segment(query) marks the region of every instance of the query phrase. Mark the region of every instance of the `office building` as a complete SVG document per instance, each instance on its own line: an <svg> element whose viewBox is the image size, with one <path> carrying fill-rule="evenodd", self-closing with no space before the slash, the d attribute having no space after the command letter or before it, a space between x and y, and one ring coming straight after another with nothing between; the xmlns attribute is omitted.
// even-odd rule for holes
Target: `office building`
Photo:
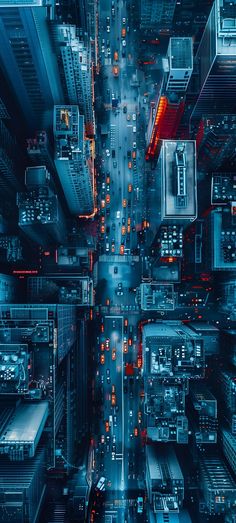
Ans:
<svg viewBox="0 0 236 523"><path fill-rule="evenodd" d="M3 430L0 429L0 454L8 455L11 461L22 461L28 458L34 457L48 416L49 410L48 402L29 403L20 403L13 412L10 412L6 423ZM1 379L2 377L2 365L0 365ZM8 380L10 375L10 368L9 366L8 375Z"/></svg>
<svg viewBox="0 0 236 523"><path fill-rule="evenodd" d="M36 521L44 498L46 487L45 468L46 470L46 454L45 449L40 448L37 452L34 458L29 458L22 462L10 462L6 456L0 457L0 466L1 470L0 481L0 494L1 498L0 511L0 519L5 523L13 521L23 523Z"/></svg>
<svg viewBox="0 0 236 523"><path fill-rule="evenodd" d="M235 218L233 203L230 207L226 206L226 207L214 209L209 215L208 220L209 241L208 250L208 264L211 270L216 271L232 271L236 269L236 241Z"/></svg>
<svg viewBox="0 0 236 523"><path fill-rule="evenodd" d="M0 141L1 145L0 150L0 187L1 193L5 195L5 200L7 200L8 205L11 210L14 208L13 205L15 206L15 191L20 190L23 186L23 172L21 176L21 171L23 162L23 158L15 138L12 136L4 122L0 118ZM1 204L4 210L4 199L2 199Z"/></svg>
<svg viewBox="0 0 236 523"><path fill-rule="evenodd" d="M194 332L203 340L204 348L204 352L206 357L217 355L219 354L220 346L220 330L214 324L206 322L198 321L188 323L189 328Z"/></svg>
<svg viewBox="0 0 236 523"><path fill-rule="evenodd" d="M142 283L140 286L140 301L141 309L147 311L163 311L174 310L175 306L175 302L174 289L173 285L163 284L159 284L155 282L150 283Z"/></svg>
<svg viewBox="0 0 236 523"><path fill-rule="evenodd" d="M142 333L143 333L142 339L144 358L144 375L160 380L165 377L188 378L202 378L204 375L205 365L204 346L203 341L199 335L191 330L188 326L178 321L165 321L144 325Z"/></svg>
<svg viewBox="0 0 236 523"><path fill-rule="evenodd" d="M220 393L220 397L223 407L225 416L230 425L232 433L236 435L236 391L235 372L227 370L223 370L219 372L218 379ZM229 355L230 357L230 350Z"/></svg>
<svg viewBox="0 0 236 523"><path fill-rule="evenodd" d="M78 5L80 21L80 27L82 28L83 34L87 33L91 43L91 47L92 59L93 63L97 68L98 62L98 4L97 0L81 0Z"/></svg>
<svg viewBox="0 0 236 523"><path fill-rule="evenodd" d="M184 95L174 92L161 94L156 102L151 102L151 106L149 122L147 132L147 139L148 147L146 153L146 160L155 160L159 156L161 144L161 140L165 139L168 140L176 138L175 137L184 111L185 103Z"/></svg>
<svg viewBox="0 0 236 523"><path fill-rule="evenodd" d="M180 225L176 225L162 224L159 229L157 237L158 249L158 255L161 261L173 261L177 258L182 258L183 254L183 227Z"/></svg>
<svg viewBox="0 0 236 523"><path fill-rule="evenodd" d="M200 170L208 172L216 171L224 166L224 162L230 163L231 161L235 163L236 153L236 114L213 114L209 115L209 108L206 116L203 116L200 122L196 136L196 140L198 156L197 163Z"/></svg>
<svg viewBox="0 0 236 523"><path fill-rule="evenodd" d="M50 175L45 166L29 167L26 169L25 176L26 191L17 194L17 203L19 211L19 226L30 239L42 246L46 248L64 242L66 237L66 230L65 219L54 187L50 178Z"/></svg>
<svg viewBox="0 0 236 523"><path fill-rule="evenodd" d="M19 106L25 119L28 130L47 128L51 126L52 114L53 105L64 102L58 67L51 41L48 22L48 11L46 6L37 7L22 7L22 1L19 7L0 7L0 66Z"/></svg>
<svg viewBox="0 0 236 523"><path fill-rule="evenodd" d="M0 407L6 404L6 395L9 399L14 398L17 403L17 410L13 412L8 420L8 445L2 448L14 459L23 459L34 453L42 433L47 451L47 467L57 467L59 473L65 471L66 461L73 462L76 445L77 424L78 420L76 414L80 407L73 396L77 390L77 369L73 361L78 350L77 342L76 309L74 305L36 304L15 304L13 305L0 305L0 316L1 320L0 335L1 356L0 361L1 374L0 379ZM34 431L27 430L34 418Z"/></svg>
<svg viewBox="0 0 236 523"><path fill-rule="evenodd" d="M175 92L175 93L179 92L183 93L187 90L193 69L193 57L192 38L188 37L171 37L169 41L168 50L167 49L168 69L167 78L165 87L166 91Z"/></svg>
<svg viewBox="0 0 236 523"><path fill-rule="evenodd" d="M18 294L19 283L17 279L13 276L8 275L0 273L0 303L13 303L16 301Z"/></svg>
<svg viewBox="0 0 236 523"><path fill-rule="evenodd" d="M34 138L27 139L27 155L31 165L36 166L45 166L50 173L54 173L55 169L53 149L49 140L48 135L46 131L36 131Z"/></svg>
<svg viewBox="0 0 236 523"><path fill-rule="evenodd" d="M206 510L210 515L215 516L233 511L236 503L236 484L231 474L224 461L219 456L213 457L206 457L208 456L200 458L200 484L205 503Z"/></svg>
<svg viewBox="0 0 236 523"><path fill-rule="evenodd" d="M236 319L236 278L234 277L234 273L233 273L231 278L231 274L229 274L229 278L222 280L224 281L220 283L220 295L219 306L220 310L221 310L227 313L232 320L235 321Z"/></svg>
<svg viewBox="0 0 236 523"><path fill-rule="evenodd" d="M197 216L197 185L196 158L195 141L177 141L163 140L158 163L158 171L161 177L161 217L163 222L180 223L183 225L195 220Z"/></svg>
<svg viewBox="0 0 236 523"><path fill-rule="evenodd" d="M27 281L28 287L28 300L34 303L55 303L74 304L80 307L86 307L93 306L93 302L94 298L93 293L93 283L92 279L86 276L65 276L55 275L53 276L45 277L41 276L37 277L29 277Z"/></svg>
<svg viewBox="0 0 236 523"><path fill-rule="evenodd" d="M204 351L203 342L197 334L192 332L188 327L180 322L170 321L144 325L142 334L144 390L147 436L150 440L163 442L174 441L180 444L188 444L188 421L185 415L185 396L188 390L188 379L204 377Z"/></svg>
<svg viewBox="0 0 236 523"><path fill-rule="evenodd" d="M94 207L93 194L93 159L89 147L89 141L84 139L84 117L79 114L79 110L77 106L55 106L54 111L54 128L55 150L55 164L68 207L72 215L90 215L93 211Z"/></svg>
<svg viewBox="0 0 236 523"><path fill-rule="evenodd" d="M193 408L192 424L193 428L193 432L195 440L197 446L208 444L213 444L217 443L217 432L218 428L217 411L217 400L209 390L205 384L200 383L196 385L191 384L190 389L190 395Z"/></svg>
<svg viewBox="0 0 236 523"><path fill-rule="evenodd" d="M147 131L147 140L148 146L146 154L146 160L153 160L159 156L161 144L161 140L173 140L176 136L181 119L184 112L185 102L185 95L191 76L193 68L193 61L192 38L187 38L176 37L170 39L167 54L167 58L163 59L164 75L159 97L155 101L151 101L151 108L148 128Z"/></svg>
<svg viewBox="0 0 236 523"><path fill-rule="evenodd" d="M85 129L87 136L93 136L95 133L95 124L93 104L94 99L93 90L93 72L91 52L91 44L89 39L83 40L80 36L78 30L75 25L61 24L62 25L55 24L53 31L56 49L58 55L58 59L62 62L63 70L61 71L62 79L66 85L65 99L68 104L78 105L80 113L84 116ZM73 74L70 73L72 68Z"/></svg>
<svg viewBox="0 0 236 523"><path fill-rule="evenodd" d="M146 483L148 498L152 510L156 516L162 513L178 513L182 505L184 497L184 480L182 472L173 447L168 445L169 446L161 446L157 447L149 446L146 447Z"/></svg>
<svg viewBox="0 0 236 523"><path fill-rule="evenodd" d="M236 474L236 436L232 434L229 430L223 428L221 434L223 451L228 463L235 474Z"/></svg>
<svg viewBox="0 0 236 523"><path fill-rule="evenodd" d="M172 25L173 18L176 4L176 0L148 0L144 2L140 0L140 28L147 31L151 30L157 33L161 33L163 30L163 34L168 33L168 29L170 29Z"/></svg>
<svg viewBox="0 0 236 523"><path fill-rule="evenodd" d="M0 234L0 258L1 262L5 262L12 263L19 261L23 259L22 246L22 244L19 237L17 236L4 234Z"/></svg>
<svg viewBox="0 0 236 523"><path fill-rule="evenodd" d="M236 108L235 92L236 86L236 50L235 46L236 32L235 19L236 21L235 3L224 0L215 0L210 13L196 56L196 65L198 72L199 79L198 94L197 100L191 116L193 123L200 120L201 116L209 114L209 106L212 114L218 114L220 109L221 114L236 114Z"/></svg>
<svg viewBox="0 0 236 523"><path fill-rule="evenodd" d="M211 194L211 205L226 205L229 203L236 201L236 173L212 173Z"/></svg>

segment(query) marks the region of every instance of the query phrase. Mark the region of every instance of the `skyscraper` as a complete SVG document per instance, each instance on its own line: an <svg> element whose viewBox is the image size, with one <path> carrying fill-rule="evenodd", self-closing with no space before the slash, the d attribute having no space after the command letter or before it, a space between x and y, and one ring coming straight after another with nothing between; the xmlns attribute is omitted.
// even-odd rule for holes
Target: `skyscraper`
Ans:
<svg viewBox="0 0 236 523"><path fill-rule="evenodd" d="M0 7L0 66L17 101L23 113L29 129L47 127L51 125L51 118L53 105L64 101L56 58L52 46L50 38L46 7Z"/></svg>
<svg viewBox="0 0 236 523"><path fill-rule="evenodd" d="M216 114L220 112L223 114L235 114L236 106L235 92L236 88L236 49L235 45L236 35L236 17L235 2L229 2L226 0L215 0L208 19L196 56L196 66L199 71L199 94L191 116L193 123L209 113L209 108L211 108L211 114Z"/></svg>
<svg viewBox="0 0 236 523"><path fill-rule="evenodd" d="M54 29L54 36L56 47L63 65L63 75L66 86L66 91L65 96L68 104L75 104L79 106L80 113L84 115L85 127L87 135L94 135L95 128L93 105L93 73L91 57L91 48L89 39L82 40L78 33L78 29L73 25L63 24L61 25L55 24ZM71 68L73 68L73 74L71 74Z"/></svg>
<svg viewBox="0 0 236 523"><path fill-rule="evenodd" d="M151 29L157 32L163 29L170 29L172 22L174 14L176 4L176 0L147 0L145 2L140 0L140 23L141 29L149 30Z"/></svg>
<svg viewBox="0 0 236 523"><path fill-rule="evenodd" d="M90 215L93 211L94 206L93 197L93 160L90 153L89 147L90 143L84 139L84 117L80 115L79 110L77 106L55 106L54 111L54 126L55 148L55 164L70 212L74 215Z"/></svg>

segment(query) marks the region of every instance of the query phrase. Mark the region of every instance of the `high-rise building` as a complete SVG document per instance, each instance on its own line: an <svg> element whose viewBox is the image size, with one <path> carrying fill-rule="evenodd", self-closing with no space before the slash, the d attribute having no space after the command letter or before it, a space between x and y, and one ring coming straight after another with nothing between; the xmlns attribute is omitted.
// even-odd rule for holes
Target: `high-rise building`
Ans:
<svg viewBox="0 0 236 523"><path fill-rule="evenodd" d="M53 245L63 243L66 237L66 230L65 219L56 192L50 179L50 175L45 166L29 167L26 169L25 176L26 191L17 194L17 203L19 211L19 226L24 231L27 236L40 245L47 248Z"/></svg>
<svg viewBox="0 0 236 523"><path fill-rule="evenodd" d="M185 396L188 389L188 380L204 377L204 353L203 340L187 326L180 322L166 321L144 325L142 332L143 364L144 384L147 437L152 440L165 442L172 441L182 444L188 442L188 421L185 415Z"/></svg>
<svg viewBox="0 0 236 523"><path fill-rule="evenodd" d="M18 281L15 277L8 275L4 274L0 274L0 303L4 304L5 303L14 303L16 300L17 296L17 292L19 285L18 286Z"/></svg>
<svg viewBox="0 0 236 523"><path fill-rule="evenodd" d="M236 155L236 114L221 114L209 115L203 116L199 124L199 125L196 137L197 153L198 151L197 160L198 168L203 171L207 172L220 169L225 162L229 163L230 162L235 163Z"/></svg>
<svg viewBox="0 0 236 523"><path fill-rule="evenodd" d="M28 298L30 302L36 303L54 303L75 304L79 307L86 307L93 306L93 280L87 276L54 275L47 277L42 276L36 277L29 277L27 281L28 287Z"/></svg>
<svg viewBox="0 0 236 523"><path fill-rule="evenodd" d="M195 220L197 216L197 185L196 158L195 141L191 140L187 141L179 141L163 140L158 163L158 167L161 178L161 217L164 222L188 224L190 222Z"/></svg>
<svg viewBox="0 0 236 523"><path fill-rule="evenodd" d="M168 67L168 71L166 77L166 84L165 88L168 93L168 91L175 92L180 92L182 93L186 91L193 71L193 57L192 38L188 37L170 37L167 53Z"/></svg>
<svg viewBox="0 0 236 523"><path fill-rule="evenodd" d="M208 222L209 240L208 249L209 267L214 271L232 271L236 269L236 241L235 218L235 210L234 203L231 203L230 207L226 206L222 208L218 207L209 213Z"/></svg>
<svg viewBox="0 0 236 523"><path fill-rule="evenodd" d="M147 0L144 2L140 0L140 26L142 30L152 30L158 33L167 30L171 28L175 9L176 4L176 0Z"/></svg>
<svg viewBox="0 0 236 523"><path fill-rule="evenodd" d="M235 475L236 473L236 436L232 434L229 430L228 430L224 428L223 427L221 435L222 439L222 445L224 454L230 466L234 473Z"/></svg>
<svg viewBox="0 0 236 523"><path fill-rule="evenodd" d="M212 457L205 456L200 459L200 474L201 482L200 482L202 493L204 498L206 511L211 515L215 516L229 512L235 507L236 493L236 484L230 472L222 458L218 456Z"/></svg>
<svg viewBox="0 0 236 523"><path fill-rule="evenodd" d="M90 148L90 142L84 138L84 117L79 114L78 106L55 106L54 111L54 127L55 149L55 164L69 210L74 215L90 215L93 211L94 207L93 192L93 160Z"/></svg>
<svg viewBox="0 0 236 523"><path fill-rule="evenodd" d="M191 384L190 390L190 394L193 408L193 413L192 420L193 432L196 443L199 446L207 444L213 444L217 442L217 431L218 427L217 412L217 400L209 390L206 385L207 384L199 383L197 385Z"/></svg>
<svg viewBox="0 0 236 523"><path fill-rule="evenodd" d="M65 95L66 103L71 104L78 105L80 112L84 117L85 125L85 129L88 136L93 136L95 132L95 126L93 104L93 73L91 53L91 44L88 38L85 40L80 37L78 30L75 25L61 24L62 25L55 24L53 30L55 44L59 58L63 65L62 78L66 85L66 90ZM73 74L70 73L73 68Z"/></svg>
<svg viewBox="0 0 236 523"><path fill-rule="evenodd" d="M0 438L2 452L6 453L14 460L24 460L35 454L36 447L42 443L41 434L47 450L47 468L53 468L57 465L58 470L67 471L67 462L73 463L77 438L78 404L73 396L77 391L78 370L74 363L75 354L78 349L76 321L76 309L75 305L35 304L15 304L13 305L0 305L0 316L1 320L0 335L0 408L6 405L6 398L11 399L17 408L8 419L8 428L7 432L9 444L4 446L4 437Z"/></svg>
<svg viewBox="0 0 236 523"><path fill-rule="evenodd" d="M235 46L236 34L236 27L235 23L236 19L235 2L229 2L226 0L215 0L208 19L196 56L196 65L198 72L199 79L198 98L191 117L194 123L204 115L209 114L209 108L211 108L211 114L219 114L219 109L222 114L235 114L236 110L235 89L236 91L236 50Z"/></svg>
<svg viewBox="0 0 236 523"><path fill-rule="evenodd" d="M156 516L161 516L161 513L176 513L178 514L184 498L184 478L173 447L168 445L169 446L160 446L155 448L151 446L146 446L146 484L149 502L152 510Z"/></svg>
<svg viewBox="0 0 236 523"><path fill-rule="evenodd" d="M47 7L43 6L39 7L22 7L23 2L19 2L20 7L0 7L0 66L17 101L27 124L29 130L34 130L40 128L49 127L51 124L53 105L64 102L56 57L53 51L50 35L47 15L48 15Z"/></svg>
<svg viewBox="0 0 236 523"><path fill-rule="evenodd" d="M146 154L146 160L151 160L157 158L159 154L162 139L174 139L176 135L184 110L185 102L185 95L191 76L193 69L193 58L192 39L183 37L170 38L166 59L163 60L164 71L164 75L160 94L157 100L151 102L151 109L149 123L147 133L147 140L148 146Z"/></svg>
<svg viewBox="0 0 236 523"><path fill-rule="evenodd" d="M21 167L22 155L20 151L15 138L11 134L5 124L1 119L0 122L0 144L1 142L0 151L0 188L1 192L5 195L5 199L8 199L9 206L15 199L15 191L21 189L23 184L23 177L20 172Z"/></svg>
<svg viewBox="0 0 236 523"><path fill-rule="evenodd" d="M236 201L236 173L213 173L212 177L211 192L211 205L225 205L232 202Z"/></svg>

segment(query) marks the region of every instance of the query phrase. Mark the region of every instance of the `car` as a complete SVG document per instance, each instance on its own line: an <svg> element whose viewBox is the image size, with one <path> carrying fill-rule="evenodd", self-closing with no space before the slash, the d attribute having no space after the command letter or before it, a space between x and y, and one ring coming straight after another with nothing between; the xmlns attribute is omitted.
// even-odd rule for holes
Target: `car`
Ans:
<svg viewBox="0 0 236 523"><path fill-rule="evenodd" d="M105 431L108 432L109 432L110 429L109 422L107 419L105 422Z"/></svg>
<svg viewBox="0 0 236 523"><path fill-rule="evenodd" d="M102 365L105 364L105 355L103 354L101 354L100 358L100 362Z"/></svg>
<svg viewBox="0 0 236 523"><path fill-rule="evenodd" d="M123 345L123 352L126 353L128 352L128 347L127 340L128 339L124 338Z"/></svg>
<svg viewBox="0 0 236 523"><path fill-rule="evenodd" d="M114 253L115 253L115 244L113 241L111 247L111 252Z"/></svg>
<svg viewBox="0 0 236 523"><path fill-rule="evenodd" d="M105 342L106 351L107 350L111 349L110 348L110 340L107 338ZM107 371L109 370L108 368Z"/></svg>
<svg viewBox="0 0 236 523"><path fill-rule="evenodd" d="M132 184L128 184L128 191L129 193L132 192Z"/></svg>
<svg viewBox="0 0 236 523"><path fill-rule="evenodd" d="M133 126L133 133L136 133L136 126Z"/></svg>
<svg viewBox="0 0 236 523"><path fill-rule="evenodd" d="M113 71L113 75L116 77L120 76L119 75L119 67L118 65L114 65L112 71ZM114 97L113 99L115 99Z"/></svg>
<svg viewBox="0 0 236 523"><path fill-rule="evenodd" d="M113 422L114 426L117 426L117 417L115 414L113 417Z"/></svg>
<svg viewBox="0 0 236 523"><path fill-rule="evenodd" d="M120 217L120 213L121 215L120 211L117 211L116 216L117 219L121 218Z"/></svg>
<svg viewBox="0 0 236 523"><path fill-rule="evenodd" d="M123 108L123 113L125 113L126 115L127 111L127 107L125 104Z"/></svg>
<svg viewBox="0 0 236 523"><path fill-rule="evenodd" d="M104 444L105 440L105 436L103 435L101 435L101 444Z"/></svg>
<svg viewBox="0 0 236 523"><path fill-rule="evenodd" d="M114 347L112 350L112 360L115 361L116 359L116 350Z"/></svg>
<svg viewBox="0 0 236 523"><path fill-rule="evenodd" d="M131 409L129 412L129 416L132 417L133 415L133 411Z"/></svg>
<svg viewBox="0 0 236 523"><path fill-rule="evenodd" d="M123 236L124 235L126 234L126 227L124 226L122 226L122 232L121 230Z"/></svg>
<svg viewBox="0 0 236 523"><path fill-rule="evenodd" d="M122 46L125 47L126 45L126 40L122 40Z"/></svg>
<svg viewBox="0 0 236 523"><path fill-rule="evenodd" d="M109 149L106 149L106 156L109 157L110 157L110 153Z"/></svg>
<svg viewBox="0 0 236 523"><path fill-rule="evenodd" d="M110 26L108 24L106 28L107 33L110 33Z"/></svg>
<svg viewBox="0 0 236 523"><path fill-rule="evenodd" d="M106 197L106 204L109 204L110 202L110 194L107 194Z"/></svg>
<svg viewBox="0 0 236 523"><path fill-rule="evenodd" d="M108 46L107 51L108 57L111 53L111 51L109 47Z"/></svg>
<svg viewBox="0 0 236 523"><path fill-rule="evenodd" d="M110 173L107 173L106 182L108 185L110 182Z"/></svg>
<svg viewBox="0 0 236 523"><path fill-rule="evenodd" d="M133 121L136 121L136 114L134 112L132 116Z"/></svg>
<svg viewBox="0 0 236 523"><path fill-rule="evenodd" d="M103 225L101 225L100 230L101 234L104 234L105 232L105 226Z"/></svg>
<svg viewBox="0 0 236 523"><path fill-rule="evenodd" d="M121 244L120 249L120 255L124 255L124 246L125 245Z"/></svg>
<svg viewBox="0 0 236 523"><path fill-rule="evenodd" d="M128 113L126 117L127 121L130 121L131 117L130 113L129 115Z"/></svg>
<svg viewBox="0 0 236 523"><path fill-rule="evenodd" d="M106 246L106 252L109 252L109 244L107 241Z"/></svg>
<svg viewBox="0 0 236 523"><path fill-rule="evenodd" d="M114 460L115 460L115 452L112 452L111 455L111 459Z"/></svg>
<svg viewBox="0 0 236 523"><path fill-rule="evenodd" d="M125 24L126 22L126 18L124 16L122 19L122 24Z"/></svg>
<svg viewBox="0 0 236 523"><path fill-rule="evenodd" d="M101 208L104 208L105 206L105 200L102 199L101 202Z"/></svg>
<svg viewBox="0 0 236 523"><path fill-rule="evenodd" d="M115 406L116 404L116 394L114 393L112 393L111 398L111 402L112 406Z"/></svg>
<svg viewBox="0 0 236 523"><path fill-rule="evenodd" d="M117 161L113 161L113 167L116 168L117 168Z"/></svg>
<svg viewBox="0 0 236 523"><path fill-rule="evenodd" d="M138 429L136 426L134 429L134 436L137 437L138 435Z"/></svg>
<svg viewBox="0 0 236 523"><path fill-rule="evenodd" d="M109 306L110 304L110 300L108 297L106 300L106 306Z"/></svg>
<svg viewBox="0 0 236 523"><path fill-rule="evenodd" d="M121 31L121 35L123 39L124 38L126 37L126 29L124 26Z"/></svg>
<svg viewBox="0 0 236 523"><path fill-rule="evenodd" d="M114 60L117 61L118 61L119 58L118 51L115 51L114 54Z"/></svg>
<svg viewBox="0 0 236 523"><path fill-rule="evenodd" d="M100 346L100 350L103 352L105 350L105 346L104 342L101 342Z"/></svg>
<svg viewBox="0 0 236 523"><path fill-rule="evenodd" d="M128 163L128 168L131 169L132 169L132 163L130 160Z"/></svg>
<svg viewBox="0 0 236 523"><path fill-rule="evenodd" d="M118 268L116 265L114 268L114 274L117 274L118 272Z"/></svg>
<svg viewBox="0 0 236 523"><path fill-rule="evenodd" d="M128 339L128 345L131 346L132 346L132 339L130 336Z"/></svg>
<svg viewBox="0 0 236 523"><path fill-rule="evenodd" d="M133 144L133 148L136 149L136 142L134 140Z"/></svg>
<svg viewBox="0 0 236 523"><path fill-rule="evenodd" d="M104 53L105 53L105 47L103 44L101 47L101 52Z"/></svg>
<svg viewBox="0 0 236 523"><path fill-rule="evenodd" d="M136 151L134 151L136 150L132 151L132 158L135 159L136 159Z"/></svg>
<svg viewBox="0 0 236 523"><path fill-rule="evenodd" d="M127 200L125 199L124 200L123 198L122 205L125 209L127 206Z"/></svg>

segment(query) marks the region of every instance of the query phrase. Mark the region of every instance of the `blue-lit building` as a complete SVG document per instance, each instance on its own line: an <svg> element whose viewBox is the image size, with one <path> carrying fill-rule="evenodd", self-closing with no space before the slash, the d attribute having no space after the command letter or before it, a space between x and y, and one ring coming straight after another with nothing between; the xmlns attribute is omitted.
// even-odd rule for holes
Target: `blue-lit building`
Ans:
<svg viewBox="0 0 236 523"><path fill-rule="evenodd" d="M208 114L210 109L212 114L218 114L220 109L221 114L235 114L236 108L235 94L236 84L236 63L235 59L236 53L235 46L236 30L235 21L236 17L235 2L229 2L226 0L215 0L213 5L195 58L199 81L197 102L196 103L191 116L193 122Z"/></svg>
<svg viewBox="0 0 236 523"><path fill-rule="evenodd" d="M65 219L54 187L50 179L50 175L45 166L39 166L35 167L27 167L25 174L26 191L17 194L17 203L19 211L19 226L31 240L46 248L56 244L61 244L66 238L66 228Z"/></svg>
<svg viewBox="0 0 236 523"><path fill-rule="evenodd" d="M205 456L200 459L200 477L201 483L200 483L205 505L205 512L213 516L216 516L221 514L232 513L236 507L236 483L230 471L221 457L217 455L212 457Z"/></svg>
<svg viewBox="0 0 236 523"><path fill-rule="evenodd" d="M50 37L47 7L41 6L32 7L33 2L31 2L31 7L22 7L22 2L13 2L21 7L6 7L6 2L4 7L0 7L0 67L8 83L9 87L18 103L27 124L28 129L33 130L37 128L47 128L51 125L53 106L64 101L56 57L54 53Z"/></svg>
<svg viewBox="0 0 236 523"><path fill-rule="evenodd" d="M88 215L92 214L94 208L93 191L93 158L90 149L90 141L84 139L84 117L80 115L78 106L55 106L54 113L55 164L68 207L72 215Z"/></svg>
<svg viewBox="0 0 236 523"><path fill-rule="evenodd" d="M93 67L91 53L91 42L87 37L85 40L80 36L79 31L74 25L62 24L55 24L53 27L53 32L56 50L58 57L59 63L62 62L62 67L61 74L66 86L65 93L65 99L68 104L78 105L80 113L84 116L85 129L87 136L93 136L95 133L95 122L93 105L94 97L93 92L94 88L93 83ZM73 68L73 74L71 74L71 68Z"/></svg>

